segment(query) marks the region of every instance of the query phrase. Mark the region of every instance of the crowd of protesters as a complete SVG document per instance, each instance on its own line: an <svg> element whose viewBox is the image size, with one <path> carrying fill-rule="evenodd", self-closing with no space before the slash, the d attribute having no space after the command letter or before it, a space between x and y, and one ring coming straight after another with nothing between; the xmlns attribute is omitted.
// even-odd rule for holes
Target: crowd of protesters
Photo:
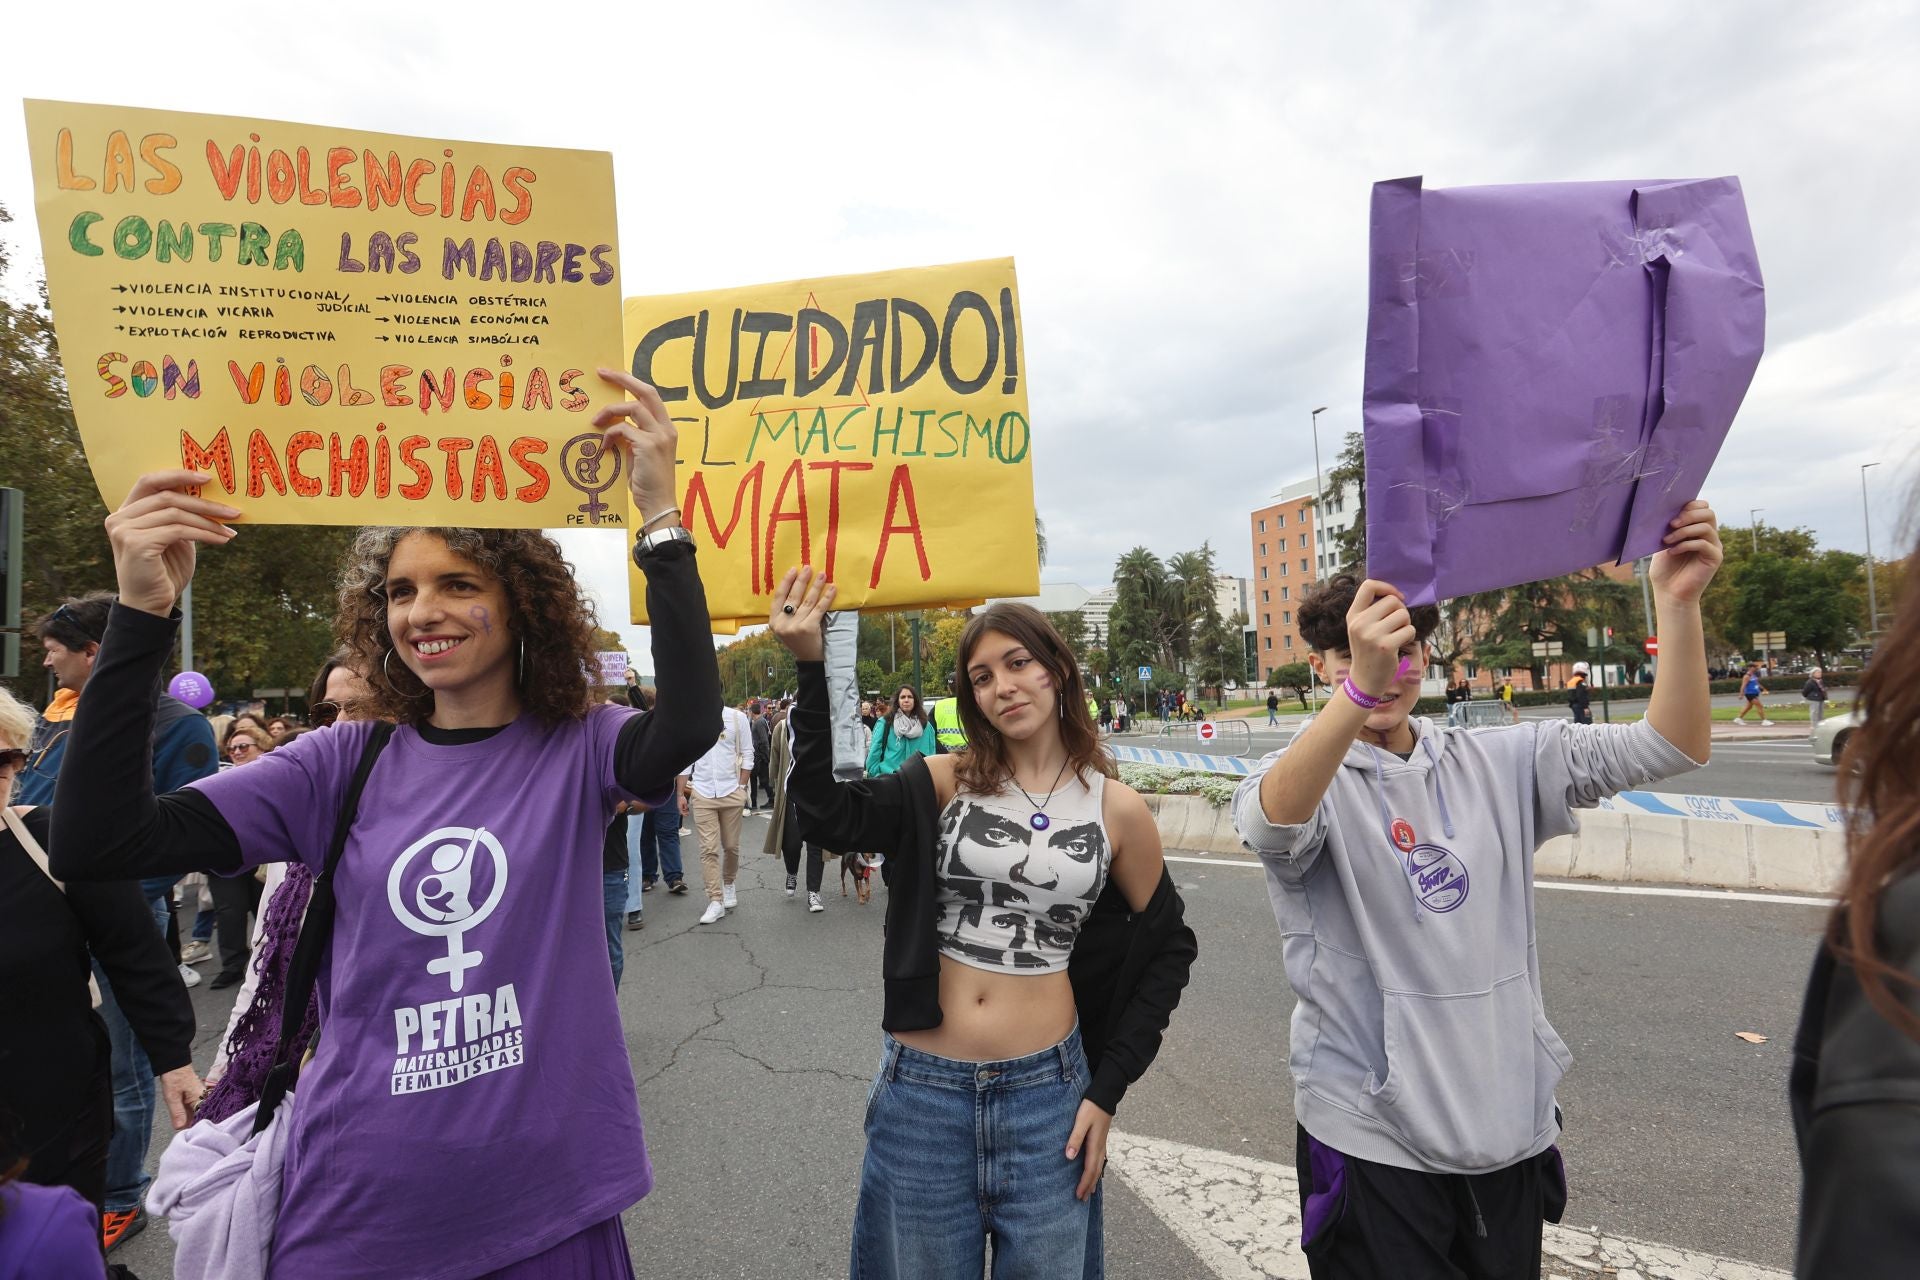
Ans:
<svg viewBox="0 0 1920 1280"><path fill-rule="evenodd" d="M616 1000L647 892L686 895L680 837L696 835L708 926L740 908L742 818L764 814L786 892L821 913L824 864L838 858L864 904L875 868L886 877L879 1057L868 1108L848 1267L857 1277L978 1277L1103 1274L1105 1148L1115 1111L1158 1054L1200 950L1144 800L1119 780L1100 731L1126 726L1128 705L1089 698L1071 651L1042 613L1006 602L978 611L960 637L951 697L930 708L911 684L860 706L861 767L847 769L828 700L822 627L836 589L804 566L776 586L767 625L798 662L792 695L723 705L692 538L675 520L674 427L651 387L608 372L620 392L595 419L628 460L657 683L598 696L588 683L593 611L553 541L524 530L362 529L341 577L337 650L313 677L305 714L208 716L159 693L196 551L218 554L238 513L198 494L196 472L144 476L108 523L118 587L67 600L36 623L54 694L42 711L0 698L0 1273L98 1276L153 1212L168 1219L182 1276L631 1277L623 1213L654 1185ZM1312 588L1298 610L1311 665L1334 696L1236 790L1235 826L1264 868L1295 998L1290 1049L1303 1252L1316 1277L1534 1276L1569 1192L1555 1088L1572 1061L1541 1000L1532 887L1534 850L1612 794L1700 767L1712 751L1701 599L1723 559L1715 516L1697 501L1676 516L1650 574L1664 664L1642 721L1595 726L1576 669L1572 716L1471 727L1413 716L1439 615L1383 583L1342 574ZM1859 689L1864 716L1842 768L1853 864L1807 992L1790 1100L1803 1163L1802 1275L1895 1276L1920 1248L1913 1161L1920 1082L1919 600L1910 593ZM204 1082L193 1067L197 965L218 963L206 987L235 993ZM150 1179L146 1146L159 1108L178 1131ZM1176 690L1150 700L1163 719L1205 714ZM484 954L459 940L488 921ZM982 1216L980 1178L1003 1190Z"/></svg>

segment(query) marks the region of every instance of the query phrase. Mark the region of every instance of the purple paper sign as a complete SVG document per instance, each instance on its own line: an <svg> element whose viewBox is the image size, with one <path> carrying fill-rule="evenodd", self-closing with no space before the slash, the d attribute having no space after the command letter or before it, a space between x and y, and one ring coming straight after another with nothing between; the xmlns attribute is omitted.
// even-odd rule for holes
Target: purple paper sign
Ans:
<svg viewBox="0 0 1920 1280"><path fill-rule="evenodd" d="M1375 184L1371 212L1371 284L1364 401L1368 575L1400 587L1414 604L1501 588L1654 553L1679 507L1698 495L1755 371L1764 342L1764 289L1739 181L1726 177L1691 181L1603 182L1427 190L1418 177Z"/></svg>
<svg viewBox="0 0 1920 1280"><path fill-rule="evenodd" d="M196 671L184 671L171 678L167 691L172 697L197 709L205 708L214 701L214 690L208 678Z"/></svg>

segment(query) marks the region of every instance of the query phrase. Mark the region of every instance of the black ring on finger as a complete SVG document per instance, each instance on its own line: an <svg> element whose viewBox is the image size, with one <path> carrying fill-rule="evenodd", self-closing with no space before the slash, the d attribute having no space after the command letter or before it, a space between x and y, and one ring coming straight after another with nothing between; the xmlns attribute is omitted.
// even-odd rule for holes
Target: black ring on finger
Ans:
<svg viewBox="0 0 1920 1280"><path fill-rule="evenodd" d="M788 604L783 607L783 613L790 615L795 613L796 609L793 604Z"/></svg>

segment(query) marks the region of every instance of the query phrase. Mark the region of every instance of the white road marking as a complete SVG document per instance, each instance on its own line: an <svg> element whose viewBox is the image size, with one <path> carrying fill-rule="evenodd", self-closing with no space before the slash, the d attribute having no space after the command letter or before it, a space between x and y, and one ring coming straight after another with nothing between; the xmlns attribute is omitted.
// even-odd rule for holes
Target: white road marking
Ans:
<svg viewBox="0 0 1920 1280"><path fill-rule="evenodd" d="M1707 888L1663 887L1590 883L1551 880L1536 880L1534 888L1640 896L1671 897L1829 907L1838 900L1831 898L1758 893ZM1263 868L1259 861L1238 860L1204 856L1170 855L1164 855L1165 862L1241 868Z"/></svg>
<svg viewBox="0 0 1920 1280"><path fill-rule="evenodd" d="M1837 903L1835 898L1761 893L1704 888L1685 888L1619 885L1563 881L1536 881L1534 887L1583 892L1673 897L1829 907Z"/></svg>
<svg viewBox="0 0 1920 1280"><path fill-rule="evenodd" d="M1192 1251L1217 1280L1304 1280L1310 1273L1299 1246L1300 1222L1296 1176L1291 1166L1112 1130L1108 1137L1109 1171L1123 1180ZM1591 1276L1649 1280L1792 1280L1787 1272L1689 1250L1604 1234L1598 1230L1548 1225L1544 1237L1543 1280L1588 1280Z"/></svg>

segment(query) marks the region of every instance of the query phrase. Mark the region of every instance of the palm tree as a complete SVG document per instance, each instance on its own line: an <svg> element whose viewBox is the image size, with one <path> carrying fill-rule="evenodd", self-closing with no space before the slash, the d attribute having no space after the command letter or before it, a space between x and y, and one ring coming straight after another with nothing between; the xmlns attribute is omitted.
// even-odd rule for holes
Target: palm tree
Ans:
<svg viewBox="0 0 1920 1280"><path fill-rule="evenodd" d="M1039 566L1044 569L1048 556L1048 542L1044 522L1036 511L1035 523L1036 546Z"/></svg>

